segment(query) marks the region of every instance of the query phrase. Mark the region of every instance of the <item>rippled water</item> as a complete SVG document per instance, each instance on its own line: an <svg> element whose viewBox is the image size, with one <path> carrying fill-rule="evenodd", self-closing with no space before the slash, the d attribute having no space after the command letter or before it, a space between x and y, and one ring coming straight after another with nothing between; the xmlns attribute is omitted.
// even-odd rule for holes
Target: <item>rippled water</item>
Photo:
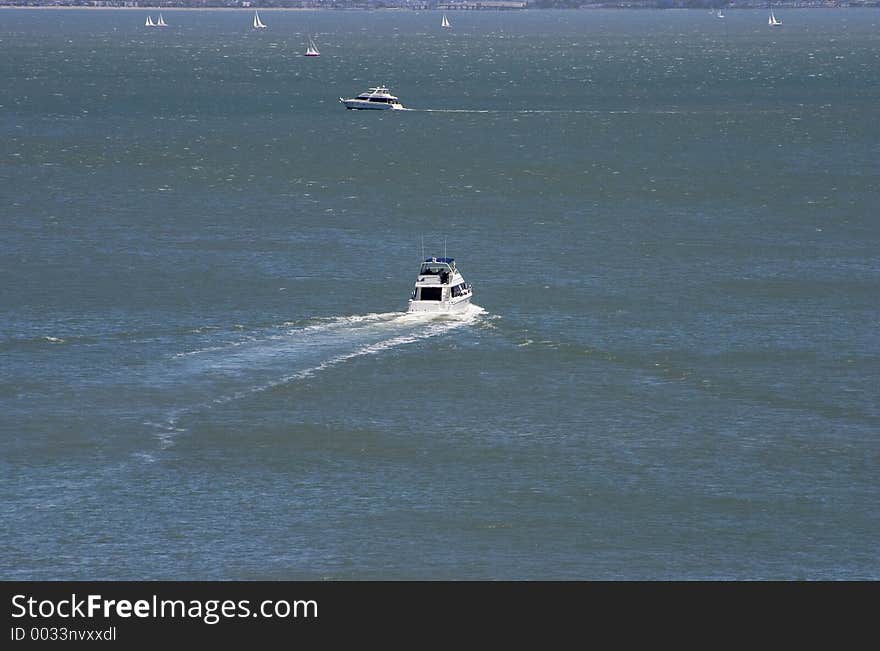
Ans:
<svg viewBox="0 0 880 651"><path fill-rule="evenodd" d="M265 12L266 31L253 32L248 11L166 11L167 30L146 30L141 10L0 10L0 163L3 235L0 262L0 515L0 577L7 579L271 579L336 578L878 579L880 368L877 180L880 176L880 13L852 10L785 11L783 29L768 31L764 11L730 11L723 22L704 11L461 12L441 31L439 12ZM424 239L427 254L451 254L475 289L475 307L460 318L403 315ZM409 112L346 112L337 100L380 83L390 85ZM308 33L316 36L321 58L303 58Z"/></svg>

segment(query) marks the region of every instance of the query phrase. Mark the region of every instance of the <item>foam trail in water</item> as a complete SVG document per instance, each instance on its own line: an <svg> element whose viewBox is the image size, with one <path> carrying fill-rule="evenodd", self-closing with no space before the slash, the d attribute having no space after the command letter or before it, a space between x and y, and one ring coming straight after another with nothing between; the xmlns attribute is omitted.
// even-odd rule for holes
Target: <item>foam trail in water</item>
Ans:
<svg viewBox="0 0 880 651"><path fill-rule="evenodd" d="M485 312L480 306L470 305L466 311L459 314L416 314L393 312L328 318L297 327L287 328L279 335L276 329L257 336L177 354L163 368L165 377L156 379L163 388L173 392L174 399L185 398L191 402L170 408L161 427L154 423L149 423L160 430L156 435L162 449L170 448L175 437L186 429L179 425L181 419L189 415L306 378L355 358L378 354L384 351L439 335L476 323Z"/></svg>
<svg viewBox="0 0 880 651"><path fill-rule="evenodd" d="M638 115L642 114L661 115L695 114L702 111L684 111L676 109L623 110L570 109L461 109L445 108L441 109L429 108L409 108L404 110L414 112L445 113L490 114L507 114L511 115L532 114L556 114L565 115L574 114L597 115L625 115L629 114ZM715 114L719 111L711 111Z"/></svg>
<svg viewBox="0 0 880 651"><path fill-rule="evenodd" d="M601 111L582 109L451 109L453 108L443 109L424 108L420 109L404 109L410 111L437 113L465 113L496 114L590 114L607 113L607 111Z"/></svg>

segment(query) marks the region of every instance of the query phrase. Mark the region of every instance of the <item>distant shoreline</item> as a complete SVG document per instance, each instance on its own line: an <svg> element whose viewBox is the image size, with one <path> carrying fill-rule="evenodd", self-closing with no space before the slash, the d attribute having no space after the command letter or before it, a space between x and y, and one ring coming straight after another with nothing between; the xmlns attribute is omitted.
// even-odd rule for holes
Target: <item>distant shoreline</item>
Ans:
<svg viewBox="0 0 880 651"><path fill-rule="evenodd" d="M417 12L422 11L441 12L443 9L415 9L403 7L222 7L188 7L142 6L135 7L119 6L98 6L38 5L32 6L0 4L0 10L107 11L151 11L174 12L186 11L199 12L246 12L261 11L265 13L274 12L332 12L336 11L351 12L359 11L384 12ZM575 8L527 8L512 10L481 9L475 12L456 10L462 13L492 13L496 11L510 12L549 11L589 11L602 10L639 11L643 10L670 11L691 11L704 12L709 9L702 7L611 6L583 6ZM775 6L786 11L795 9L824 10L857 9L879 9L877 5L841 6L834 7L807 5L802 6L779 3ZM724 11L755 10L762 10L767 8L759 6L726 7Z"/></svg>
<svg viewBox="0 0 880 651"><path fill-rule="evenodd" d="M253 7L249 8L237 7L174 7L152 6L127 7L101 6L36 6L4 5L0 4L0 10L6 9L21 10L87 10L114 11L118 10L129 11L158 11L167 12L190 11L227 11L250 12L256 10L266 12L289 11L334 11L340 9L330 8L275 7Z"/></svg>

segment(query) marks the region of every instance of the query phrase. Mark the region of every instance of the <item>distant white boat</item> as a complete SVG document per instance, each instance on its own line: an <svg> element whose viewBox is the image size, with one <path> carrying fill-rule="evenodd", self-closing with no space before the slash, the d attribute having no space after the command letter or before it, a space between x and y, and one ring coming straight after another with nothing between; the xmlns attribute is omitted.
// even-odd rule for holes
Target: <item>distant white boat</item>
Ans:
<svg viewBox="0 0 880 651"><path fill-rule="evenodd" d="M158 19L155 25L157 27L166 27L168 26L166 22L164 20L161 13L160 13L158 17Z"/></svg>
<svg viewBox="0 0 880 651"><path fill-rule="evenodd" d="M261 20L258 13L255 10L255 14L253 22L253 29L264 29L267 27Z"/></svg>
<svg viewBox="0 0 880 651"><path fill-rule="evenodd" d="M369 91L360 94L354 98L340 98L339 100L347 109L358 110L403 110L404 108L397 97L391 94L386 86L378 86L369 89Z"/></svg>
<svg viewBox="0 0 880 651"><path fill-rule="evenodd" d="M305 53L304 52L304 56L315 57L320 56L320 53L318 49L311 36L309 36L309 44Z"/></svg>
<svg viewBox="0 0 880 651"><path fill-rule="evenodd" d="M768 25L771 27L777 27L782 25L782 21L776 17L771 7L770 14L768 20Z"/></svg>
<svg viewBox="0 0 880 651"><path fill-rule="evenodd" d="M441 27L442 27L446 28L451 27L450 23L446 15L444 13L442 19L441 23Z"/></svg>
<svg viewBox="0 0 880 651"><path fill-rule="evenodd" d="M152 17L148 16L146 20L145 25L147 27L155 27L156 25L153 21Z"/></svg>
<svg viewBox="0 0 880 651"><path fill-rule="evenodd" d="M716 17L720 19L724 19L725 17L725 15L723 9L718 9L715 15L716 15Z"/></svg>

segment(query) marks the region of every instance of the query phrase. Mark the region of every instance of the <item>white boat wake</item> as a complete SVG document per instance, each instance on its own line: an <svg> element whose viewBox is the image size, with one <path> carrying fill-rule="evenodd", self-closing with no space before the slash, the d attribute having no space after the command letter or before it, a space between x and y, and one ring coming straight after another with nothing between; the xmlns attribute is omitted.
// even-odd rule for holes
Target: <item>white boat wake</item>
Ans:
<svg viewBox="0 0 880 651"><path fill-rule="evenodd" d="M404 111L426 113L490 114L523 115L527 114L568 115L626 115L630 114L637 115L647 114L652 115L670 115L703 113L707 111L668 109L629 110L625 109L616 110L582 109L469 109L447 108L407 108L398 110Z"/></svg>
<svg viewBox="0 0 880 651"><path fill-rule="evenodd" d="M484 308L471 304L466 311L455 314L407 313L394 312L316 319L307 324L279 326L248 335L238 340L177 353L154 370L151 386L160 388L174 402L184 399L188 404L167 405L166 417L145 423L154 428L161 450L170 447L179 433L187 431L182 421L199 413L265 391L302 380L356 358L372 355L441 335L477 322L485 313Z"/></svg>

